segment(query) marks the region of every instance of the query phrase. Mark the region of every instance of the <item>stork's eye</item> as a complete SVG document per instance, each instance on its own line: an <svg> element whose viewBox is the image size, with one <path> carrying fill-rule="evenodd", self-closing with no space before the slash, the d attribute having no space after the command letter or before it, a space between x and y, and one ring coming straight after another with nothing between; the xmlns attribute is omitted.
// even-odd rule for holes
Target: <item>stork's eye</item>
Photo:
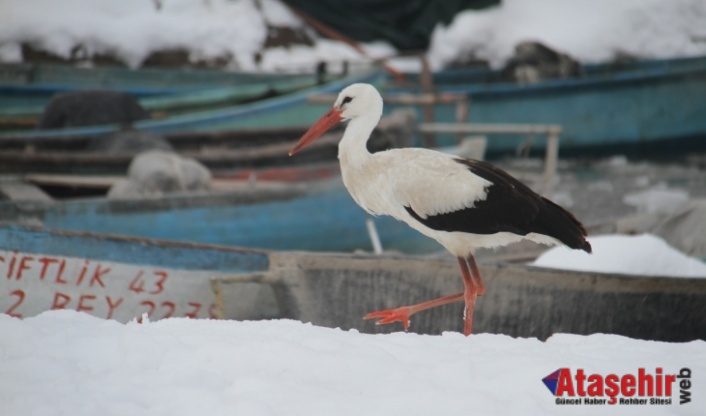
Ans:
<svg viewBox="0 0 706 416"><path fill-rule="evenodd" d="M341 105L344 105L352 101L353 98L349 96L346 96L343 100Z"/></svg>

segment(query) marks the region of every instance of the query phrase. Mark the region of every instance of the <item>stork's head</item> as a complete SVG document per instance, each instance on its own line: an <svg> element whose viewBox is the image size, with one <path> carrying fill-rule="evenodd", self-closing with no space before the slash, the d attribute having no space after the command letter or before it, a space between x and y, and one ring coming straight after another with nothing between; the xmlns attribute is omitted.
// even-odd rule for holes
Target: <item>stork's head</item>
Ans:
<svg viewBox="0 0 706 416"><path fill-rule="evenodd" d="M356 83L347 87L340 92L332 108L327 112L306 132L289 153L290 156L302 149L311 143L318 137L330 129L341 121L354 120L360 118L369 118L373 128L377 123L382 113L383 105L382 99L376 88L369 84L361 83Z"/></svg>

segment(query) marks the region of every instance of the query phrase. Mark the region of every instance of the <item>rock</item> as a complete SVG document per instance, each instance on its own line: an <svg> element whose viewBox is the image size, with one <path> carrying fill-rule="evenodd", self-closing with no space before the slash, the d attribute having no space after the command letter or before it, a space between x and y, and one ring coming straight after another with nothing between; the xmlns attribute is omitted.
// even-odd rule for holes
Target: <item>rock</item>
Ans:
<svg viewBox="0 0 706 416"><path fill-rule="evenodd" d="M208 191L211 186L211 175L209 170L198 161L188 158L184 158L175 153L156 150L139 153L132 161L128 169L128 180L113 185L108 194L108 198L119 199L146 197L156 197L175 192L198 191Z"/></svg>
<svg viewBox="0 0 706 416"><path fill-rule="evenodd" d="M549 79L563 79L573 77L581 76L581 68L580 63L571 58L569 55L558 52L541 43L532 41L526 41L515 46L515 54L508 62L504 68L502 74L503 81L513 81L522 84L530 84Z"/></svg>
<svg viewBox="0 0 706 416"><path fill-rule="evenodd" d="M61 93L52 97L46 106L38 124L38 128L43 129L62 128L106 124L113 124L130 125L133 121L149 118L149 114L142 108L136 98L126 93L114 91L89 90Z"/></svg>

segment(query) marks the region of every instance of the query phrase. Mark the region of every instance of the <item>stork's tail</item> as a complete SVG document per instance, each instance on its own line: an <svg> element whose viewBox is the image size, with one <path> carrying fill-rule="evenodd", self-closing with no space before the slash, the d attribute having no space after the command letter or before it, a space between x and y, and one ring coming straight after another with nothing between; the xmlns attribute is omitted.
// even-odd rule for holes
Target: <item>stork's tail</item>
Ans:
<svg viewBox="0 0 706 416"><path fill-rule="evenodd" d="M583 250L588 253L592 253L592 248L590 244L586 239L587 233L585 228L581 222L570 212L553 202L543 197L544 209L540 211L537 221L544 229L544 234L554 237L570 248Z"/></svg>

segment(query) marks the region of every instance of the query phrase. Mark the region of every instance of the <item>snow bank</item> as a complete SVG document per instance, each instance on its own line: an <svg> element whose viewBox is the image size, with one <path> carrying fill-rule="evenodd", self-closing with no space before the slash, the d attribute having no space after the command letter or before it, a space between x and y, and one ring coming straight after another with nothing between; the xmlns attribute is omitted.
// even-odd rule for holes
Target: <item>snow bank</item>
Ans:
<svg viewBox="0 0 706 416"><path fill-rule="evenodd" d="M649 189L629 193L623 196L623 203L636 207L638 213L646 213L650 214L669 213L673 212L689 201L689 193L681 189L669 189L663 186L656 186Z"/></svg>
<svg viewBox="0 0 706 416"><path fill-rule="evenodd" d="M614 335L555 335L545 342L484 334L467 337L451 332L440 336L422 336L413 334L369 335L317 327L289 320L250 322L169 319L147 324L122 324L71 311L51 311L23 321L0 314L0 399L4 415L149 415L154 416L207 415L441 415L460 414L495 415L602 414L609 409L624 415L679 414L705 414L706 400L701 387L706 385L706 342L672 343L640 341ZM679 390L673 392L673 404L657 406L559 406L541 379L562 367L585 369L587 373L616 374L636 373L640 367L653 374L658 366L667 374L678 373L682 367L692 372L692 403L679 405Z"/></svg>
<svg viewBox="0 0 706 416"><path fill-rule="evenodd" d="M269 25L302 29L306 25L278 0L120 0L0 0L0 62L19 62L22 58L20 43L27 43L65 58L70 57L79 44L86 56L109 54L136 68L153 52L174 49L188 50L192 61L232 58L231 68L246 70L311 70L317 61L361 60L360 54L343 43L319 38L310 30L315 45L263 49ZM500 66L511 56L515 45L523 40L539 40L584 62L600 62L614 59L620 53L642 58L660 58L706 54L706 3L702 0L533 0L504 0L498 8L460 13L449 27L438 26L433 35L429 55L432 67L438 69L460 57L471 55ZM391 56L396 52L388 43L374 43L362 46L371 57ZM395 60L399 68L405 70L419 69L416 60Z"/></svg>
<svg viewBox="0 0 706 416"><path fill-rule="evenodd" d="M64 58L70 58L79 44L87 58L97 54L108 54L116 57L132 67L137 67L153 52L178 49L188 50L192 61L204 61L232 57L231 67L243 70L265 70L288 69L306 59L308 72L319 59L360 59L360 55L348 46L339 42L319 41L312 47L263 49L269 25L303 29L304 23L278 0L240 1L218 0L88 0L5 0L0 3L0 62L16 62L21 60L20 43L29 43L38 49L50 52ZM371 45L370 54L388 54L393 48L383 45ZM262 59L261 65L255 61L258 53ZM262 4L259 10L256 3Z"/></svg>
<svg viewBox="0 0 706 416"><path fill-rule="evenodd" d="M448 27L438 26L433 33L429 56L433 68L441 68L459 57L470 56L490 61L493 66L500 67L513 53L515 45L524 40L538 40L585 63L595 63L613 60L618 55L627 55L640 58L663 58L706 55L706 2L702 0L532 0L503 0L499 7L478 11L469 11L459 14Z"/></svg>
<svg viewBox="0 0 706 416"><path fill-rule="evenodd" d="M534 261L531 265L551 268L611 273L618 273L647 276L706 277L706 264L695 258L689 257L670 246L661 238L648 234L635 236L612 235L589 237L594 253L590 255L582 251L572 250L562 246L550 249Z"/></svg>

